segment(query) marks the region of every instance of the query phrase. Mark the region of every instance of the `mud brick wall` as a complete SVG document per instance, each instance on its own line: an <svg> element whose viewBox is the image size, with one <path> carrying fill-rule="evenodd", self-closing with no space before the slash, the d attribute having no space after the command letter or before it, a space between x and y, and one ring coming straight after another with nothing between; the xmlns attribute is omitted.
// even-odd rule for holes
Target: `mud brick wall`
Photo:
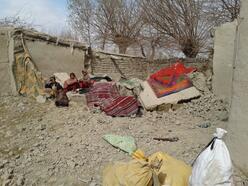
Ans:
<svg viewBox="0 0 248 186"><path fill-rule="evenodd" d="M129 77L135 77L141 79L145 79L147 75L147 68L148 62L147 64L146 59L137 57L113 55L114 54L108 54L98 53L96 59L92 64L92 70L94 74L99 75L107 74L115 79L117 79L121 76L119 70L126 76ZM111 58L113 57L114 56L116 65L117 63L117 68L116 66Z"/></svg>
<svg viewBox="0 0 248 186"><path fill-rule="evenodd" d="M95 75L102 75L106 74L112 77L113 77L113 79L117 80L121 77L119 70L127 77L135 77L141 79L145 79L151 74L157 71L162 68L167 67L174 63L178 60L177 58L172 59L149 61L147 61L147 59L139 57L121 55L104 53L97 53L96 55L96 59L92 64L92 70ZM196 68L201 70L210 66L211 66L209 60L205 59L180 59L186 66L196 67ZM113 58L113 56L117 66L116 68L116 66L111 58Z"/></svg>

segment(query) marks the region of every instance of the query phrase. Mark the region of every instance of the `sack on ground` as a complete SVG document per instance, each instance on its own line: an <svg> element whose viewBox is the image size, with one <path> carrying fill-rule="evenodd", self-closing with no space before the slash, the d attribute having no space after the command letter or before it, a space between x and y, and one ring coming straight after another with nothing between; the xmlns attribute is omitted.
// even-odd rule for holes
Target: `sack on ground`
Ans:
<svg viewBox="0 0 248 186"><path fill-rule="evenodd" d="M160 162L162 162L161 166L157 173L159 181L160 182L162 186L188 186L189 184L189 178L191 174L192 170L192 168L188 165L182 161L178 160L167 154L162 152L157 152L149 157L149 162L153 162L153 161L157 160Z"/></svg>
<svg viewBox="0 0 248 186"><path fill-rule="evenodd" d="M143 160L132 160L131 162L125 163L119 162L113 163L107 166L103 171L103 186L151 186L155 185L153 179L153 175L154 177L156 176L153 170L149 164L149 163ZM155 186L159 186L161 185L157 185Z"/></svg>
<svg viewBox="0 0 248 186"><path fill-rule="evenodd" d="M113 163L109 165L104 169L103 174L103 186L137 186L188 186L188 181L191 174L191 167L187 165L183 162L172 157L165 153L159 152L152 155L147 158L145 157L143 151L138 150L133 153L132 157L136 159L126 163Z"/></svg>
<svg viewBox="0 0 248 186"><path fill-rule="evenodd" d="M232 186L233 184L232 174L233 174L232 164L228 149L227 148L225 144L222 140L224 134L228 132L220 128L217 128L213 139L207 146L200 154L197 158L193 165L192 176L191 174L190 182L190 186Z"/></svg>

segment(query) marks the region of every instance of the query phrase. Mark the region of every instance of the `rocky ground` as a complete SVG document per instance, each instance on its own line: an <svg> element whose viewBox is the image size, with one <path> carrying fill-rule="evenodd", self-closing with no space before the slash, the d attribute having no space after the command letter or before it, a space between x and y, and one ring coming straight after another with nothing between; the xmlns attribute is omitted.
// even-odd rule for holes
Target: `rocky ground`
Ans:
<svg viewBox="0 0 248 186"><path fill-rule="evenodd" d="M164 151L177 158L191 164L201 150L211 139L216 127L225 127L225 121L227 118L227 111L225 108L225 103L215 98L211 93L199 99L194 100L188 103L183 103L179 109L166 112L163 111L145 112L143 117L135 118L112 118L101 113L89 111L86 105L81 102L71 102L69 108L56 108L53 102L48 102L41 104L33 100L21 97L0 97L0 185L67 185L100 185L102 168L109 162L114 161L127 161L131 159L128 155L121 151L114 148L103 140L102 136L106 134L131 135L136 139L137 146L144 151L148 155L158 151ZM237 186L248 185L245 178L239 172L235 171L235 181ZM178 142L166 142L153 140L154 137L179 137Z"/></svg>

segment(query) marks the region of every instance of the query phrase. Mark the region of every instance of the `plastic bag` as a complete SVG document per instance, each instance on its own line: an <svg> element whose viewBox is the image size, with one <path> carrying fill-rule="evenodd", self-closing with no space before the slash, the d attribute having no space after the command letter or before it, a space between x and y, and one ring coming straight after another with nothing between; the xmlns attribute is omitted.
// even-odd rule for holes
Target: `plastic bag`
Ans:
<svg viewBox="0 0 248 186"><path fill-rule="evenodd" d="M192 176L191 174L190 181L190 186L232 186L233 184L232 174L233 174L232 164L228 149L227 148L225 144L222 140L224 134L228 132L220 128L217 128L213 139L207 146L200 154L197 158L193 165Z"/></svg>

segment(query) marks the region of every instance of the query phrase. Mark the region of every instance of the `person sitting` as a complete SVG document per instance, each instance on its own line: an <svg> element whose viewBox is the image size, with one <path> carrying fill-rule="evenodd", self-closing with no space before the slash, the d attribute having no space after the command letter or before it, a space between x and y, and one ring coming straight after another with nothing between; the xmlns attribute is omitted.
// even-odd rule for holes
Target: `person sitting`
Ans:
<svg viewBox="0 0 248 186"><path fill-rule="evenodd" d="M93 83L93 82L90 77L89 73L85 70L82 70L82 74L83 76L79 81L80 88L86 89L91 87Z"/></svg>
<svg viewBox="0 0 248 186"><path fill-rule="evenodd" d="M75 74L76 73L70 73L70 78L64 82L64 91L66 92L71 91L75 92L76 90L77 88L78 90L79 86L78 80Z"/></svg>
<svg viewBox="0 0 248 186"><path fill-rule="evenodd" d="M55 100L55 105L58 107L68 107L69 105L69 100L66 94L67 93L62 90L60 90L59 89L58 94Z"/></svg>
<svg viewBox="0 0 248 186"><path fill-rule="evenodd" d="M58 95L57 94L58 91L63 89L61 85L59 85L61 84L57 82L55 76L52 76L50 77L48 82L46 82L45 87L45 92L49 95L46 97L50 98L54 98Z"/></svg>

